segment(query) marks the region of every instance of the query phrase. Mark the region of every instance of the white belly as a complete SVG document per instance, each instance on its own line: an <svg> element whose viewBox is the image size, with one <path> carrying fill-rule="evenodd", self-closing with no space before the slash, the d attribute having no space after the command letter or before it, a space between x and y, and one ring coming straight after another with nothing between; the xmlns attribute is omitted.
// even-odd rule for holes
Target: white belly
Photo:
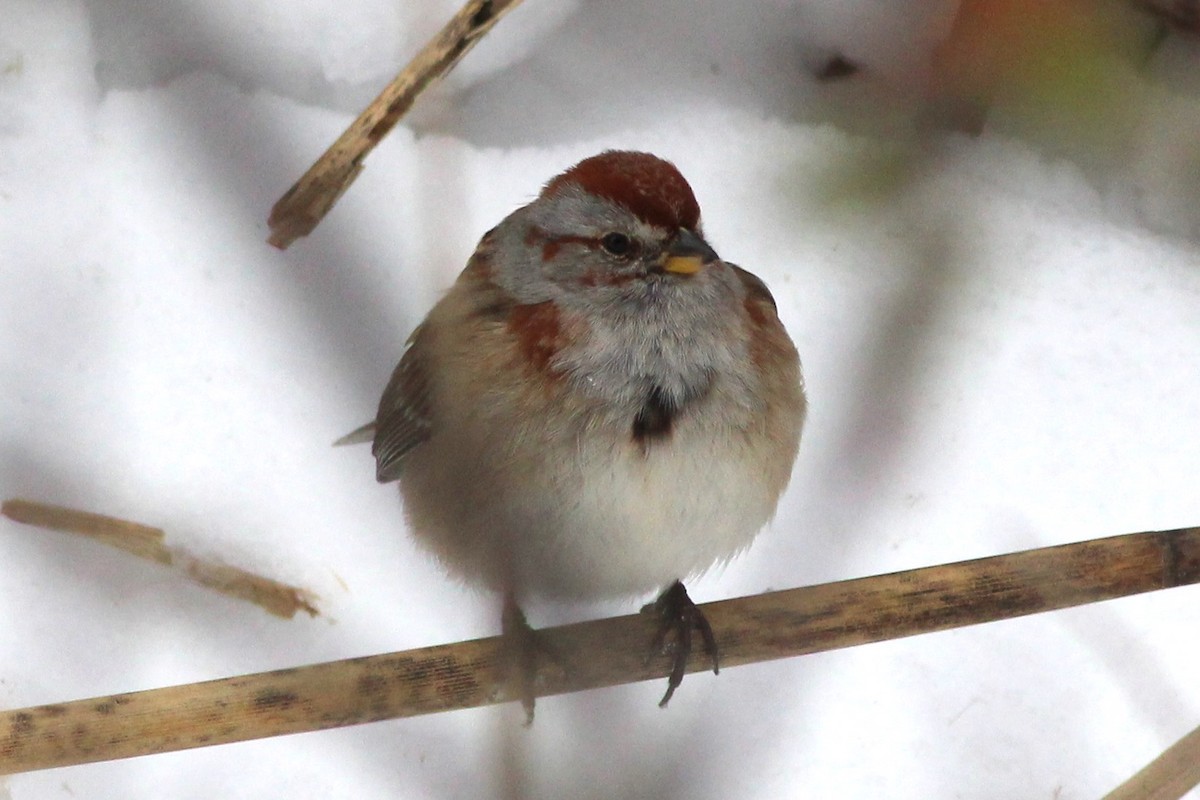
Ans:
<svg viewBox="0 0 1200 800"><path fill-rule="evenodd" d="M400 486L415 535L466 581L524 595L593 600L657 592L677 579L687 579L745 549L773 512L784 477L760 474L764 460L740 433L724 433L724 445L716 446L714 433L684 419L667 439L651 442L646 450L626 436L610 447L580 446L583 437L551 438L535 450L537 463L513 458L512 432L471 437L465 430L457 437L426 443L407 466ZM759 446L795 448L795 444L762 439ZM469 458L451 457L451 452L468 448Z"/></svg>

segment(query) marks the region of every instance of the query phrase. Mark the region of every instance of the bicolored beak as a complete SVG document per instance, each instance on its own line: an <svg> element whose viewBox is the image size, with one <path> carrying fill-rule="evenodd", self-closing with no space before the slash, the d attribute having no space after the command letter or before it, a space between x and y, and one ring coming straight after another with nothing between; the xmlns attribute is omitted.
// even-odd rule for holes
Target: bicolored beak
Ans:
<svg viewBox="0 0 1200 800"><path fill-rule="evenodd" d="M682 228L662 255L661 268L664 272L682 275L691 275L700 271L703 266L719 259L717 253L700 237L688 230Z"/></svg>

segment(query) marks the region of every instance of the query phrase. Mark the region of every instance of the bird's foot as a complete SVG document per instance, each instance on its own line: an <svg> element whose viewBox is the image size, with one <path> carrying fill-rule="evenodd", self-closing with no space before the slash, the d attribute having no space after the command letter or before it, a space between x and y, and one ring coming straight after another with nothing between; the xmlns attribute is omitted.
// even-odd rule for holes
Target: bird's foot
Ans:
<svg viewBox="0 0 1200 800"><path fill-rule="evenodd" d="M561 659L538 632L529 625L523 612L511 596L506 596L502 612L503 651L508 671L508 685L520 701L526 713L525 727L532 725L535 708L535 686L540 664L544 658L561 665Z"/></svg>
<svg viewBox="0 0 1200 800"><path fill-rule="evenodd" d="M656 614L659 618L659 627L652 644L648 659L666 650L667 634L673 634L672 653L672 668L668 682L668 687L659 705L665 707L682 681L691 655L693 630L699 630L705 652L711 657L714 675L719 673L718 650L716 640L710 625L700 608L690 599L682 582L676 580L655 602L644 607L642 611Z"/></svg>

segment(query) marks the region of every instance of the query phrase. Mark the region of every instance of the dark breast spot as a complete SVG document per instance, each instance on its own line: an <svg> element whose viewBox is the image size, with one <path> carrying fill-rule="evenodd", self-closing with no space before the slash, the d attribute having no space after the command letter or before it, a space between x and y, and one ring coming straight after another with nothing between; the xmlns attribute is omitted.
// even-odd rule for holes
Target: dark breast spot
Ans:
<svg viewBox="0 0 1200 800"><path fill-rule="evenodd" d="M634 441L644 446L652 441L664 439L670 435L674 419L677 409L661 387L655 386L650 391L632 423L632 436Z"/></svg>

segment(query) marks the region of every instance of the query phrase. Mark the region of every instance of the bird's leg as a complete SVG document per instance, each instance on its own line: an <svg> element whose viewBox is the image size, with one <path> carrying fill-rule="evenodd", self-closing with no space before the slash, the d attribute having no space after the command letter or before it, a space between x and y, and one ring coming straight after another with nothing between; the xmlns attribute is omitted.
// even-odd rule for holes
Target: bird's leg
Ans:
<svg viewBox="0 0 1200 800"><path fill-rule="evenodd" d="M557 655L528 623L524 614L511 593L506 593L501 616L504 654L507 664L509 685L518 696L526 713L526 726L530 726L534 720L535 700L535 686L540 660L544 656L558 663Z"/></svg>
<svg viewBox="0 0 1200 800"><path fill-rule="evenodd" d="M698 606L690 599L682 582L677 580L661 594L655 602L646 606L643 611L656 613L659 618L659 627L652 644L650 657L663 652L668 634L674 634L672 669L669 677L667 690L659 705L665 707L682 681L691 653L693 628L700 632L705 652L711 656L714 674L719 673L718 648L711 626Z"/></svg>

